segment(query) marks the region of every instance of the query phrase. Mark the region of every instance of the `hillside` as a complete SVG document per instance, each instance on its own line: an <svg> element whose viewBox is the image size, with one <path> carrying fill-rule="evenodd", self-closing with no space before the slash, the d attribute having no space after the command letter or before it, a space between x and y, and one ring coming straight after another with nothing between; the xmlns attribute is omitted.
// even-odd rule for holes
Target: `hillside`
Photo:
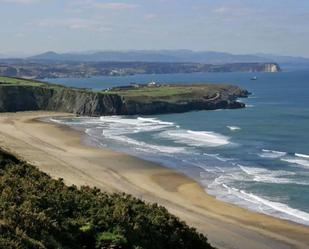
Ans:
<svg viewBox="0 0 309 249"><path fill-rule="evenodd" d="M55 248L78 249L156 249L160 248L171 249L211 249L206 237L198 233L176 217L168 213L166 209L155 204L147 204L142 201L125 194L115 194L111 195L89 187L78 188L74 186L66 187L62 180L54 180L34 167L5 152L0 149L0 248L11 249L21 248L26 249L42 249Z"/></svg>
<svg viewBox="0 0 309 249"><path fill-rule="evenodd" d="M125 115L148 114L170 113L191 111L196 110L209 110L227 108L243 108L245 105L236 101L238 97L246 97L249 92L236 86L213 84L185 85L160 85L135 87L131 86L120 89L114 89L98 92L85 89L70 88L59 85L55 85L37 81L16 78L0 77L0 112L10 112L36 110L42 110L68 112L80 115L94 116L109 115Z"/></svg>

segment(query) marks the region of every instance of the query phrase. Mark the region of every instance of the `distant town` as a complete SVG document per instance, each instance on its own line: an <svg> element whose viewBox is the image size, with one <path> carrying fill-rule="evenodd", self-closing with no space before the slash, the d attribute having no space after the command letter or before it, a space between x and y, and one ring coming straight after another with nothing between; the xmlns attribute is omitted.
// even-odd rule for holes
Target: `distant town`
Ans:
<svg viewBox="0 0 309 249"><path fill-rule="evenodd" d="M279 65L275 63L232 63L215 65L211 64L197 63L183 63L179 62L175 63L169 62L101 62L55 61L39 60L3 59L0 62L0 76L19 77L33 79L56 78L64 78L69 77L73 78L99 76L119 76L141 74L157 74L180 73L216 72L277 72L281 70Z"/></svg>

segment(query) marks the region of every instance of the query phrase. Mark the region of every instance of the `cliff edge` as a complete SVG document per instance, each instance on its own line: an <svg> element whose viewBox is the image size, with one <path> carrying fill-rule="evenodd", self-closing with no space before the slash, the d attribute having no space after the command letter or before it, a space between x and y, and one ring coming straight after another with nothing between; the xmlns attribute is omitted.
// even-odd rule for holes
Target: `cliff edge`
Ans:
<svg viewBox="0 0 309 249"><path fill-rule="evenodd" d="M90 116L113 115L119 115L156 114L182 112L197 110L208 110L230 108L241 108L246 106L242 103L238 102L236 98L248 96L247 91L236 86L224 85L199 84L191 85L162 85L133 87L97 92L85 89L72 88L35 81L16 78L0 77L0 112L9 112L42 110L68 112L80 115Z"/></svg>

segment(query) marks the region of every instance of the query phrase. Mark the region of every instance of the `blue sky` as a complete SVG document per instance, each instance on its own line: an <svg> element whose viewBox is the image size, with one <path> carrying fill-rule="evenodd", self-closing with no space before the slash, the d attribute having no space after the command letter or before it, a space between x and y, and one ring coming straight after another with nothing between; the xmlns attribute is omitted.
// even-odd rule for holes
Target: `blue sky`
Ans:
<svg viewBox="0 0 309 249"><path fill-rule="evenodd" d="M288 55L300 55L309 57L309 0L147 0L121 0L117 1L105 0L0 0L0 54L17 52L29 54L52 50L60 52L71 51L149 49L182 49L223 51L242 54L260 52Z"/></svg>

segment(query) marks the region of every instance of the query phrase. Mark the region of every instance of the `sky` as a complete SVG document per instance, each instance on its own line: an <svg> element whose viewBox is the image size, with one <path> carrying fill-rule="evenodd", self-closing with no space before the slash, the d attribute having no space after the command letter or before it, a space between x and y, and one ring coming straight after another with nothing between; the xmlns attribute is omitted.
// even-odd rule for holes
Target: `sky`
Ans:
<svg viewBox="0 0 309 249"><path fill-rule="evenodd" d="M108 50L131 50L188 49L202 51L221 51L242 54L254 53L258 52L309 57L309 0L121 0L117 1L107 0L0 0L0 54L23 54L27 55L50 51L62 52Z"/></svg>

